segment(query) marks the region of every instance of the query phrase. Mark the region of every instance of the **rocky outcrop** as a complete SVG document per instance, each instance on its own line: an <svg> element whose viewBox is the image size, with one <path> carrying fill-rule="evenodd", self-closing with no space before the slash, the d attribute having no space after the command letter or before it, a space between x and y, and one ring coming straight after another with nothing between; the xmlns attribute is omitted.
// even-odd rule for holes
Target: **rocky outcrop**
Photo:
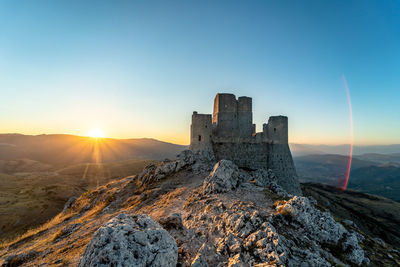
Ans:
<svg viewBox="0 0 400 267"><path fill-rule="evenodd" d="M335 244L341 239L346 230L343 226L335 221L329 212L322 212L313 206L308 198L296 196L287 201L284 201L276 206L276 210L281 214L291 219L293 225L295 224L305 230L307 235L321 242Z"/></svg>
<svg viewBox="0 0 400 267"><path fill-rule="evenodd" d="M1 266L2 267L6 267L21 266L25 263L38 255L39 253L35 251L30 251L30 252L18 254L12 254L7 257Z"/></svg>
<svg viewBox="0 0 400 267"><path fill-rule="evenodd" d="M191 215L186 218L185 225L201 233L200 236L204 236L206 241L198 251L192 263L195 266L205 266L204 261L210 266L214 266L217 262L222 266L252 266L258 264L267 263L273 266L283 266L287 261L287 249L281 239L275 228L270 222L270 217L267 212L259 211L253 206L240 201L235 201L226 206L222 200L207 197L201 201L194 203L189 208Z"/></svg>
<svg viewBox="0 0 400 267"><path fill-rule="evenodd" d="M70 208L74 203L77 199L77 197L73 196L72 197L71 196L65 204L63 210L64 212Z"/></svg>
<svg viewBox="0 0 400 267"><path fill-rule="evenodd" d="M185 150L180 153L175 160L165 160L158 164L151 164L147 165L141 173L137 175L138 180L142 186L161 180L168 176L181 170L191 165L193 172L198 173L211 170L213 158L212 154L208 153L205 151L200 151L196 153L189 150Z"/></svg>
<svg viewBox="0 0 400 267"><path fill-rule="evenodd" d="M284 189L279 185L278 184L278 179L275 175L272 170L268 169L258 169L260 170L252 171L251 175L257 185L260 186L267 188L279 196L284 198L288 197L292 197L292 195L288 194L285 189Z"/></svg>
<svg viewBox="0 0 400 267"><path fill-rule="evenodd" d="M230 191L236 189L239 185L240 176L238 167L232 162L228 160L222 160L216 163L213 169L209 175L205 179L203 183L203 193L222 193Z"/></svg>
<svg viewBox="0 0 400 267"><path fill-rule="evenodd" d="M304 244L309 244L307 248L309 254L326 255L328 254L319 248L330 247L334 247L342 251L342 254L345 255L345 259L356 265L368 264L369 260L362 249L359 244L364 240L363 236L354 232L350 232L339 223L337 223L328 211L323 212L315 208L313 204L316 200L311 200L305 197L300 197L296 196L286 201L279 201L276 207L278 214L284 220L283 224L277 220L278 224L290 234L296 233L298 235L292 235L292 241L296 243L302 242ZM304 255L304 251L294 251L295 255L300 253ZM328 258L334 255L328 256Z"/></svg>
<svg viewBox="0 0 400 267"><path fill-rule="evenodd" d="M107 223L96 231L86 248L79 262L79 267L98 266L177 266L178 249L175 240L157 223L153 219L146 215L130 216L122 213L112 219Z"/></svg>
<svg viewBox="0 0 400 267"><path fill-rule="evenodd" d="M183 229L183 224L182 217L180 213L173 213L169 215L170 216L160 218L159 223L166 229Z"/></svg>
<svg viewBox="0 0 400 267"><path fill-rule="evenodd" d="M275 183L275 177L270 170L259 170L247 173L242 171L230 161L222 160L215 165L213 170L205 179L198 195L192 197L197 200L187 204L189 216L184 220L184 225L189 229L193 229L207 240L194 256L192 266L211 266L220 261L223 266L250 266L261 264L276 266L331 266L331 262L342 266L347 262L357 265L367 265L369 261L360 245L363 239L361 235L347 230L331 216L329 212L324 212L315 208L316 200L298 196L292 196ZM257 193L257 186L267 188L283 198L292 197L288 200L278 200L275 206L276 213L257 207L251 202L247 202L238 197L236 201L230 202L234 195L240 196ZM258 200L265 201L266 195ZM210 248L205 251L204 247ZM248 184L249 179L252 183Z"/></svg>

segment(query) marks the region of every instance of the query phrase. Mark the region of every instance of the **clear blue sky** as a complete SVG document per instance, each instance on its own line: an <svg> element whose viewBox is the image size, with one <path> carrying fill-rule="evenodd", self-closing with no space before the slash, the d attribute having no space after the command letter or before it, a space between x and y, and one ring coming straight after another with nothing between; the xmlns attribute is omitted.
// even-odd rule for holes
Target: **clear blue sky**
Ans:
<svg viewBox="0 0 400 267"><path fill-rule="evenodd" d="M349 142L350 130L349 110L342 75L346 76L352 100L355 144L381 144L400 143L400 1L137 1L5 1L0 1L0 132L18 132L28 134L53 133L68 133L84 135L94 126L104 130L107 136L120 138L135 137L151 137L184 144L189 142L190 117L193 110L211 114L213 98L217 92L233 92L238 96L245 95L253 97L254 120L259 130L268 116L281 114L289 116L291 142L339 144Z"/></svg>

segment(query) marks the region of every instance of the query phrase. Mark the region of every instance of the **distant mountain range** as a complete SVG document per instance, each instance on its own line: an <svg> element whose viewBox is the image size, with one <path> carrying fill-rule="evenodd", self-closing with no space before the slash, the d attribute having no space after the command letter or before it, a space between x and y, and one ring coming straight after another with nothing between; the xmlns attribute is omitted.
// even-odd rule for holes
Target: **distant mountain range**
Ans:
<svg viewBox="0 0 400 267"><path fill-rule="evenodd" d="M293 156L313 155L318 154L331 154L348 155L350 150L350 145L319 145L299 144L291 143L290 146ZM391 145L382 145L360 146L353 146L353 155L360 155L370 153L387 154L391 154L396 153L400 154L400 144L395 144Z"/></svg>
<svg viewBox="0 0 400 267"><path fill-rule="evenodd" d="M96 139L89 137L59 134L43 135L36 135L36 136L16 134L0 134L0 160L30 159L44 163L65 165L82 163L99 162L113 162L134 159L146 159L159 160L175 157L178 153L187 148L186 146L178 145L147 138L137 139L120 139L102 138Z"/></svg>

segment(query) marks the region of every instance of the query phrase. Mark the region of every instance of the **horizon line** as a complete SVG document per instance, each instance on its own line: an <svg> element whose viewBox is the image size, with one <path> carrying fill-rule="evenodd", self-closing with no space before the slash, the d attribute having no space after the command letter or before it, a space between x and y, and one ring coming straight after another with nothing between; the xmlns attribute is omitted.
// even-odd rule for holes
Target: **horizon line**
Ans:
<svg viewBox="0 0 400 267"><path fill-rule="evenodd" d="M15 135L32 136L53 135L64 135L80 137L87 138L94 138L92 137L83 135L67 133L52 133L30 134L26 134L15 132L9 132L7 133L0 133L0 135ZM181 146L188 146L191 144L185 144L166 141L164 140L151 137L131 137L127 138L109 137L102 137L98 139L106 139L123 140L144 139L153 140L161 142L168 143ZM301 145L322 146L329 146L333 147L338 146L350 146L350 143L346 144L346 143L331 144L325 143L305 143L293 142L289 142L289 144L296 145ZM400 143L380 144L375 143L373 144L356 144L354 145L360 147L375 146L391 146L400 145Z"/></svg>

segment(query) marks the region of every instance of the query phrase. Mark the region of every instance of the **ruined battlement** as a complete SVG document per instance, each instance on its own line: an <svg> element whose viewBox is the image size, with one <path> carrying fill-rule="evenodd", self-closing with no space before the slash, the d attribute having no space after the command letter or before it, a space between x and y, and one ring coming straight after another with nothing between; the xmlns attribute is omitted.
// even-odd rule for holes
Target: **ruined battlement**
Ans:
<svg viewBox="0 0 400 267"><path fill-rule="evenodd" d="M191 136L191 150L199 150L212 147L212 143L261 143L288 144L288 118L285 116L273 116L269 118L268 123L263 124L263 132L255 133L256 126L253 122L252 105L252 98L243 96L236 99L234 94L217 94L214 100L214 107L212 116L209 114L199 114L195 111L192 115Z"/></svg>
<svg viewBox="0 0 400 267"><path fill-rule="evenodd" d="M270 168L280 177L296 177L296 172L288 143L288 118L285 116L273 116L269 117L268 122L263 124L263 132L255 132L256 126L253 122L252 103L252 98L245 96L237 98L234 94L220 93L215 96L213 114L200 114L193 112L192 116L190 149L194 151L204 150L211 151L217 160L226 159L231 160L240 167L250 169ZM288 182L292 180L288 178Z"/></svg>

